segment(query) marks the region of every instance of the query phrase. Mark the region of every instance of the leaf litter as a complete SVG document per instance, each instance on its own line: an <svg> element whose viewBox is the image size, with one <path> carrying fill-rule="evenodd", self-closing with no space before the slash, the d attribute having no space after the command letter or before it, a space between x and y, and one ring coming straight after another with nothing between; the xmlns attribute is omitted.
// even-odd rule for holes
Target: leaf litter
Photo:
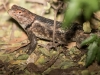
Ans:
<svg viewBox="0 0 100 75"><path fill-rule="evenodd" d="M84 51L82 51L78 50L75 46L76 46L76 42L72 42L67 45L69 46L65 46L69 49L64 49L61 53L59 52L63 49L62 47L58 47L57 50L52 50L54 49L48 50L45 48L41 47L37 45L36 49L35 50L31 55L28 55L26 54L27 48L21 48L22 46L26 46L29 42L29 41L25 33L23 33L19 27L17 27L17 24L12 21L9 20L10 18L6 11L2 11L1 13L0 11L0 74L4 75L28 75L32 74L37 75L42 75L38 73L40 72L44 75L73 75L71 74L78 75L85 75L87 73L88 73L87 75L90 75L90 73L95 75L95 73L99 73L98 69L95 67L94 66L98 64L93 65L95 64L92 65L88 68L84 68L84 64L86 55L85 55ZM43 10L45 6L41 5L32 3L27 3L26 1L28 0L19 1L21 0L9 0L8 3L8 5L9 7L13 5L14 4L22 6L30 10L31 11L49 18L53 19L54 11L50 8L46 10L51 10L51 14L50 12L47 13L50 13L45 15L45 13L41 14L40 11L46 12ZM47 43L49 42L47 42L39 40L38 42L40 43L39 44L43 43L45 46ZM16 26L14 29L13 25L15 25ZM97 67L99 68L98 65ZM93 69L90 68L92 67ZM41 6L41 8L39 7ZM96 68L96 72L95 70Z"/></svg>

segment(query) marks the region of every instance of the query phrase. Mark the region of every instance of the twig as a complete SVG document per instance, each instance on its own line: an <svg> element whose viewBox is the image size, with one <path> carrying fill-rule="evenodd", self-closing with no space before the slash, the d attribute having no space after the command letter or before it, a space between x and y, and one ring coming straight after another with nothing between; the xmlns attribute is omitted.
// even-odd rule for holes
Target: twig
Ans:
<svg viewBox="0 0 100 75"><path fill-rule="evenodd" d="M25 43L20 46L16 47L8 47L6 50L5 48L6 52L10 53L18 50L28 45L29 43L30 42L26 43Z"/></svg>
<svg viewBox="0 0 100 75"><path fill-rule="evenodd" d="M0 10L4 9L4 7L2 3L0 6Z"/></svg>
<svg viewBox="0 0 100 75"><path fill-rule="evenodd" d="M56 28L56 19L57 13L59 9L62 5L62 3L57 6L59 7L55 7L54 5L51 5L55 11L54 17L54 21L53 34L53 41L52 45L55 47L55 40Z"/></svg>
<svg viewBox="0 0 100 75"><path fill-rule="evenodd" d="M56 21L57 17L56 19L57 13L59 11L55 10L54 18L54 22L53 33L53 45L55 48L55 38L56 26Z"/></svg>
<svg viewBox="0 0 100 75"><path fill-rule="evenodd" d="M45 65L45 66L40 67L39 69L41 73L42 73L54 64L57 60L60 54L61 52L62 54L62 50L60 51L59 52L59 53L50 59Z"/></svg>
<svg viewBox="0 0 100 75"><path fill-rule="evenodd" d="M47 1L45 0L26 0L26 2L38 3L45 5L47 4Z"/></svg>
<svg viewBox="0 0 100 75"><path fill-rule="evenodd" d="M12 24L11 32L10 36L10 40L8 41L11 41L14 37L14 32L16 29L16 25Z"/></svg>
<svg viewBox="0 0 100 75"><path fill-rule="evenodd" d="M3 4L4 7L7 12L8 10L6 4L8 1L4 0L2 0Z"/></svg>

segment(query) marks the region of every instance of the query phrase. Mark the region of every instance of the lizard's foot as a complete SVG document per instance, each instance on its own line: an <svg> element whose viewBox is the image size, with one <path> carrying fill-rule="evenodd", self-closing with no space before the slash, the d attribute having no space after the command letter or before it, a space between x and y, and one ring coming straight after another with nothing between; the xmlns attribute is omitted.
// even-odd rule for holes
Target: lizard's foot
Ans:
<svg viewBox="0 0 100 75"><path fill-rule="evenodd" d="M53 50L57 50L57 47L61 46L63 46L58 43L54 43L56 44L54 46L52 42L49 42L49 43L45 45L43 44L38 44L38 46L45 48L48 50L53 49Z"/></svg>

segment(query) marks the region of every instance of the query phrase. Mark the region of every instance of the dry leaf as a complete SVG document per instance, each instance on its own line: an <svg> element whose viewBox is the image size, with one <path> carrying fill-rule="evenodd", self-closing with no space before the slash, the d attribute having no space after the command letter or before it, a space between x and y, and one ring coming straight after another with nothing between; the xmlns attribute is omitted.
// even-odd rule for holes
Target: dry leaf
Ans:
<svg viewBox="0 0 100 75"><path fill-rule="evenodd" d="M76 42L71 42L70 44L69 42L67 48L71 49L72 47L76 46Z"/></svg>
<svg viewBox="0 0 100 75"><path fill-rule="evenodd" d="M20 37L22 35L21 31L17 30L14 32L14 37Z"/></svg>
<svg viewBox="0 0 100 75"><path fill-rule="evenodd" d="M90 23L89 21L85 22L83 24L83 29L85 33L90 33L91 32L91 28Z"/></svg>

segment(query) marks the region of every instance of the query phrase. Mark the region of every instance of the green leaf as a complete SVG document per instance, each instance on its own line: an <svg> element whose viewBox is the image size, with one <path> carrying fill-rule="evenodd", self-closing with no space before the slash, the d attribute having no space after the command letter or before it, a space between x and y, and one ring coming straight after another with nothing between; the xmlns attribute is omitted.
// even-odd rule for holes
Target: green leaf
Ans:
<svg viewBox="0 0 100 75"><path fill-rule="evenodd" d="M64 19L62 25L63 28L65 29L70 27L72 25L70 23L79 15L80 11L80 0L71 0L71 2L69 4L68 9L67 7L64 15Z"/></svg>
<svg viewBox="0 0 100 75"><path fill-rule="evenodd" d="M100 63L100 46L99 49L98 49L96 58L98 63Z"/></svg>
<svg viewBox="0 0 100 75"><path fill-rule="evenodd" d="M86 0L86 4L91 7L92 10L95 11L99 10L99 4L98 0L91 0L93 1L89 0Z"/></svg>
<svg viewBox="0 0 100 75"><path fill-rule="evenodd" d="M90 6L86 6L88 7L84 8L83 14L84 14L86 20L89 20L92 14L92 10Z"/></svg>
<svg viewBox="0 0 100 75"><path fill-rule="evenodd" d="M98 44L99 47L100 45L100 37L97 37L96 41Z"/></svg>
<svg viewBox="0 0 100 75"><path fill-rule="evenodd" d="M50 54L49 50L48 50L44 48L40 48L40 50L42 53L43 54L47 56L50 56Z"/></svg>
<svg viewBox="0 0 100 75"><path fill-rule="evenodd" d="M92 65L92 63L96 56L96 54L98 50L97 42L94 42L88 46L91 46L87 48L90 50L88 50L86 60L86 67L88 67L91 63Z"/></svg>
<svg viewBox="0 0 100 75"><path fill-rule="evenodd" d="M25 60L30 56L27 54L23 54L19 56L18 55L17 60Z"/></svg>
<svg viewBox="0 0 100 75"><path fill-rule="evenodd" d="M78 16L79 15L80 15L82 11L84 15L86 20L89 20L93 12L97 11L98 9L99 11L99 2L98 1L100 0L69 0L68 9L67 7L64 15L64 19L62 25L63 28L65 29L70 27L72 25L70 23L74 21Z"/></svg>
<svg viewBox="0 0 100 75"><path fill-rule="evenodd" d="M91 34L91 36L83 41L82 40L81 47L85 45L89 44L93 42L97 39L97 35L95 34Z"/></svg>
<svg viewBox="0 0 100 75"><path fill-rule="evenodd" d="M84 15L86 20L90 19L91 16L93 12L97 11L98 9L99 11L99 5L98 0L91 0L93 1L89 0L85 0L81 1L83 2L83 9Z"/></svg>

